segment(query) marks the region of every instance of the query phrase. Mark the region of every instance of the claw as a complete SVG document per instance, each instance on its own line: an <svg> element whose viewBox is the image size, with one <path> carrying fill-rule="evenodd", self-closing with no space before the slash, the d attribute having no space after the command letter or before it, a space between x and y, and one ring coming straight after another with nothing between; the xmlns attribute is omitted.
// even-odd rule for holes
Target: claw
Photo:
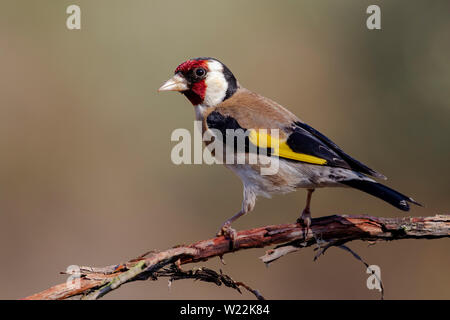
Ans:
<svg viewBox="0 0 450 320"><path fill-rule="evenodd" d="M216 235L217 236L223 236L227 239L230 240L230 250L232 250L236 247L235 244L235 240L237 235L237 231L235 229L231 228L230 223L224 223L224 224Z"/></svg>
<svg viewBox="0 0 450 320"><path fill-rule="evenodd" d="M297 223L298 223L302 224L305 228L303 230L303 236L306 241L306 239L310 230L313 235L312 229L310 228L311 224L311 214L309 209L307 208L306 207L303 211L301 216L297 219Z"/></svg>

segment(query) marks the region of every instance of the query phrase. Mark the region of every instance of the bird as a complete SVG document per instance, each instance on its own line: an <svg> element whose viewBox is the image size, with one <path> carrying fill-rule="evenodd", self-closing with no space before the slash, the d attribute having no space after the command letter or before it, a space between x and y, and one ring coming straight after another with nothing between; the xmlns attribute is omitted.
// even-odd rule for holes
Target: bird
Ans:
<svg viewBox="0 0 450 320"><path fill-rule="evenodd" d="M258 196L270 198L274 194L287 193L302 189L307 191L306 204L297 222L304 224L307 233L311 225L311 198L315 189L326 187L344 187L357 189L381 199L399 209L405 211L410 211L409 203L422 206L410 197L374 180L375 178L386 180L385 176L347 154L334 142L276 102L241 86L230 69L216 58L206 57L191 58L180 64L175 70L174 75L161 86L158 91L176 91L184 95L194 107L196 120L201 121L203 134L208 130L222 133L214 135L225 145L230 131L240 129L246 134L245 149L231 149L236 154L241 153L248 157L251 150L266 150L264 155L277 162L277 170L275 174L262 175L261 170L262 163L223 163L243 181L243 198L241 209L234 215L223 223L217 234L234 239L236 232L230 225L239 218L253 210ZM270 140L259 139L258 130L266 130L267 134L259 134ZM271 147L276 144L276 151ZM278 136L272 135L276 131Z"/></svg>

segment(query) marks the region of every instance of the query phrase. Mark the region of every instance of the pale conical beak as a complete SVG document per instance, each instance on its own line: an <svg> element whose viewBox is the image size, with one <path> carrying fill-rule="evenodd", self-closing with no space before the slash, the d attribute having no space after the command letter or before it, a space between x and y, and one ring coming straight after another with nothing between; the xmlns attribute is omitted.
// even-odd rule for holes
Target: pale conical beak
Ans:
<svg viewBox="0 0 450 320"><path fill-rule="evenodd" d="M185 91L189 89L187 83L186 79L182 76L178 74L175 74L172 78L165 82L158 90L158 92L165 91L178 91L180 92Z"/></svg>

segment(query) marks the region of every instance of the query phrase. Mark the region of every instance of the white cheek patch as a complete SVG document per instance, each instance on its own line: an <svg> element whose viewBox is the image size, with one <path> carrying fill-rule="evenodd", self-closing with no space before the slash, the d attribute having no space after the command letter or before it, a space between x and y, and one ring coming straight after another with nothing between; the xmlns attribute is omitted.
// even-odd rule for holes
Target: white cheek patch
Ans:
<svg viewBox="0 0 450 320"><path fill-rule="evenodd" d="M209 106L214 106L220 103L224 100L226 93L228 89L228 83L225 78L223 74L223 68L222 64L216 61L208 61L208 65L209 71L205 80L206 88L205 96L203 104Z"/></svg>

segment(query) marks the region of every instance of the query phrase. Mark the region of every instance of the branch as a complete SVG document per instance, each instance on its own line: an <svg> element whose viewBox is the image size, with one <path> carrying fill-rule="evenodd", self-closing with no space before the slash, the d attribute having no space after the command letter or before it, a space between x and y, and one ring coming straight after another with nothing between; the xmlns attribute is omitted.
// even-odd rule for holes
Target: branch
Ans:
<svg viewBox="0 0 450 320"><path fill-rule="evenodd" d="M221 257L225 254L240 250L276 245L274 249L269 250L261 259L266 265L287 254L315 244L320 247L316 258L333 246L344 247L345 243L355 240L372 241L410 239L433 239L450 237L450 215L438 215L431 217L386 218L367 216L334 215L312 219L311 230L306 234L306 229L300 224L285 224L268 226L252 229L237 232L233 248L230 241L223 236L197 242L190 245L178 246L161 252L151 251L137 258L121 264L101 268L89 267L80 267L78 271L71 274L75 279L75 286L71 283L63 283L27 297L24 299L64 299L81 295L83 299L97 299L112 291L117 289L123 284L139 280L155 280L159 277L169 277L170 281L189 278L224 285L238 290L242 287L250 291L258 298L262 298L258 291L253 289L241 282L236 282L227 276L209 269L204 268L188 271L181 270L181 265L203 261L216 257Z"/></svg>

